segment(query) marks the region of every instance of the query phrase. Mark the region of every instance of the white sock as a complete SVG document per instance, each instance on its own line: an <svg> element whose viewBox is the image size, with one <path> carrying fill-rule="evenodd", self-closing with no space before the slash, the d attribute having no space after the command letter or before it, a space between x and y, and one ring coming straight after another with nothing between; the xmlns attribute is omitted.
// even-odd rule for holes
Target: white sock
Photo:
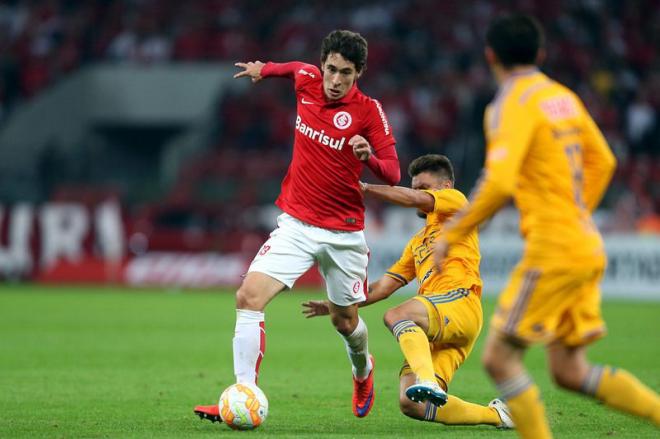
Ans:
<svg viewBox="0 0 660 439"><path fill-rule="evenodd" d="M358 324L352 334L348 336L341 335L345 342L349 358L352 364L353 375L359 380L367 378L372 368L369 358L368 345L368 330L366 325L362 319L358 317Z"/></svg>
<svg viewBox="0 0 660 439"><path fill-rule="evenodd" d="M239 309L237 308L235 330L235 335L233 339L233 349L234 371L237 383L257 383L260 364L265 352L265 339L264 312Z"/></svg>

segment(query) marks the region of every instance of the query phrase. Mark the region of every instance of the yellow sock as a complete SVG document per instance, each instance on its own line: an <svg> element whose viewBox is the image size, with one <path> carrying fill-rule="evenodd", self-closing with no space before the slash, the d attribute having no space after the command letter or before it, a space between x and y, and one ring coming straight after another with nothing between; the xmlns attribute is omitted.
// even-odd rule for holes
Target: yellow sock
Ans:
<svg viewBox="0 0 660 439"><path fill-rule="evenodd" d="M413 372L420 380L429 381L435 381L435 376L428 338L422 329L411 320L401 320L392 327L392 333L396 336L402 351Z"/></svg>
<svg viewBox="0 0 660 439"><path fill-rule="evenodd" d="M528 375L524 373L518 376L497 384L497 388L508 406L513 420L520 437L524 439L551 439L552 435L546 418L545 409L540 397L540 391Z"/></svg>
<svg viewBox="0 0 660 439"><path fill-rule="evenodd" d="M425 419L430 421L442 423L448 425L469 425L486 424L496 426L501 425L501 420L496 410L492 408L464 401L452 395L448 395L448 399L446 404L439 408L429 402L426 410Z"/></svg>
<svg viewBox="0 0 660 439"><path fill-rule="evenodd" d="M594 396L609 406L621 411L640 417L645 418L660 426L660 396L642 383L627 371L607 366L595 366L592 367L582 388L583 393Z"/></svg>

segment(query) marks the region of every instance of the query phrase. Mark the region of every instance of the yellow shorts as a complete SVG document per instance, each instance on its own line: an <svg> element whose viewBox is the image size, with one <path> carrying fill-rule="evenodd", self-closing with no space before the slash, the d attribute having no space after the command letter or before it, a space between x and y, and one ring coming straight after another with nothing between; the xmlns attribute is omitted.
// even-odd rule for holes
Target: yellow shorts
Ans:
<svg viewBox="0 0 660 439"><path fill-rule="evenodd" d="M480 297L472 291L465 289L459 289L446 293L434 295L415 296L414 298L426 306L429 318L429 331L430 345L436 377L441 385L446 389L458 368L465 360L473 348L483 325L483 314ZM399 376L413 372L405 361Z"/></svg>
<svg viewBox="0 0 660 439"><path fill-rule="evenodd" d="M587 344L603 336L606 331L600 308L600 290L599 283L604 271L604 266L599 266L587 268L579 267L556 269L535 269L521 261L515 269L507 286L500 296L496 310L491 322L492 328L517 343L524 345L557 341L569 346L578 346Z"/></svg>

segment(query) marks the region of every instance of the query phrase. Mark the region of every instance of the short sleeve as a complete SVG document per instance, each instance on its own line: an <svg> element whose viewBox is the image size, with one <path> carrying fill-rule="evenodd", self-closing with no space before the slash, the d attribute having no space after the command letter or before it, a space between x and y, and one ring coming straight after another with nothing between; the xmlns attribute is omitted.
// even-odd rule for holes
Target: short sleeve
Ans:
<svg viewBox="0 0 660 439"><path fill-rule="evenodd" d="M423 191L433 196L435 201L433 213L444 216L452 215L458 211L466 205L468 201L464 194L455 189L442 189L440 190L425 190Z"/></svg>
<svg viewBox="0 0 660 439"><path fill-rule="evenodd" d="M386 271L385 275L398 281L405 285L416 278L416 274L413 254L411 248L411 243L409 242L406 246L400 258Z"/></svg>

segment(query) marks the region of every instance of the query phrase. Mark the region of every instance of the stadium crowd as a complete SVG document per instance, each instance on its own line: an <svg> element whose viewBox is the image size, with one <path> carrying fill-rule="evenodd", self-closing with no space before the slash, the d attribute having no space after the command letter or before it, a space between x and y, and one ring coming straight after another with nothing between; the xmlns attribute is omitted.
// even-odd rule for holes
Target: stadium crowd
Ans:
<svg viewBox="0 0 660 439"><path fill-rule="evenodd" d="M266 3L254 0L205 0L182 2L171 0L7 0L0 5L0 124L10 116L12 109L88 63L113 62L148 64L190 61L297 60L318 63L318 41L332 28L342 27L360 31L369 41L368 68L359 85L365 92L381 100L395 130L402 167L417 155L430 152L446 153L456 165L460 190L470 190L483 163L482 115L495 90L483 60L482 47L486 24L500 12L519 10L535 15L545 26L549 43L544 70L579 93L609 141L619 161L618 173L605 201L613 217L604 227L614 231L639 230L660 233L660 0L569 0L546 2L540 0L408 1L311 2L300 0L273 0ZM262 85L246 94L230 93L218 99L218 131L205 156L184 165L173 196L210 202L219 195L223 202L241 207L273 201L288 159L295 108L291 89Z"/></svg>

